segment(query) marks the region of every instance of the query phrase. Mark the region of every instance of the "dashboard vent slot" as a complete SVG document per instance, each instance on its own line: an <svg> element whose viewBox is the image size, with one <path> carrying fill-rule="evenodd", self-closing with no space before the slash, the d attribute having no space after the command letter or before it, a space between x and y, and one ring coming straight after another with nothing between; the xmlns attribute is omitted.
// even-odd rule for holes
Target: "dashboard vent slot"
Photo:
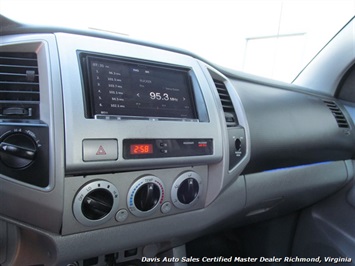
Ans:
<svg viewBox="0 0 355 266"><path fill-rule="evenodd" d="M11 119L16 118L29 118L34 119L39 117L39 103L40 99L38 70L37 57L36 53L18 52L0 52L0 118L7 118Z"/></svg>
<svg viewBox="0 0 355 266"><path fill-rule="evenodd" d="M217 80L213 79L214 83L217 89L219 96L225 115L226 123L227 123L227 127L233 127L237 126L238 123L234 107L229 94L225 85L224 82Z"/></svg>
<svg viewBox="0 0 355 266"><path fill-rule="evenodd" d="M324 100L323 101L327 106L330 110L334 116L336 120L339 127L340 128L349 128L349 124L343 113L339 107L334 101Z"/></svg>

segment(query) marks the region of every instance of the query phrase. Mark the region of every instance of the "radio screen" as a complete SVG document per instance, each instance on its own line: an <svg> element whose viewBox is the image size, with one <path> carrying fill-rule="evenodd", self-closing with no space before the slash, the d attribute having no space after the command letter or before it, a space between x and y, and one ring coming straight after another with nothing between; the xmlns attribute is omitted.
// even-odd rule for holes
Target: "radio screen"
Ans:
<svg viewBox="0 0 355 266"><path fill-rule="evenodd" d="M104 57L87 55L86 57L90 94L90 102L92 110L92 116L99 115L103 115L143 117L153 117L187 119L197 119L194 103L193 91L188 71L189 69L160 65L156 65L152 63L133 61Z"/></svg>

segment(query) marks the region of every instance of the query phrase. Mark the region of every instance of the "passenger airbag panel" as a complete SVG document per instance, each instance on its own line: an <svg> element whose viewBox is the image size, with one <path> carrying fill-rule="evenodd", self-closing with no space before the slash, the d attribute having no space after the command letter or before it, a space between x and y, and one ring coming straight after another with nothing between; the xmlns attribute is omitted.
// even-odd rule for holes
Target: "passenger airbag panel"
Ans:
<svg viewBox="0 0 355 266"><path fill-rule="evenodd" d="M351 158L354 152L354 135L351 129L340 128L333 114L324 102L322 98L300 92L268 87L250 83L235 81L234 84L237 91L242 100L248 119L251 135L251 159L244 173L254 173L267 170L300 165L310 164L320 162L342 160ZM342 109L346 118L348 114Z"/></svg>

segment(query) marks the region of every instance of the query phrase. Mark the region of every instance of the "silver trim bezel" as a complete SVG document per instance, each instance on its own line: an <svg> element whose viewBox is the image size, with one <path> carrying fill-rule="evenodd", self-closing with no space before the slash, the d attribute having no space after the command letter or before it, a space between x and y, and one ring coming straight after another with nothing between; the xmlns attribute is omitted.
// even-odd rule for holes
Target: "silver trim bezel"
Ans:
<svg viewBox="0 0 355 266"><path fill-rule="evenodd" d="M133 183L128 192L127 197L127 205L130 212L134 215L138 217L146 217L151 215L156 212L156 210L160 209L160 207L163 203L165 198L165 190L163 182L158 177L151 175L145 175ZM144 185L148 183L153 183L157 185L159 189L160 195L158 202L153 208L147 211L142 211L137 208L134 202L134 199L136 195L136 192Z"/></svg>
<svg viewBox="0 0 355 266"><path fill-rule="evenodd" d="M171 191L171 198L174 205L176 207L180 209L187 209L195 205L198 201L200 199L203 188L202 177L201 179L200 175L195 172L191 171L189 171L180 175L174 182ZM196 197L193 201L188 204L185 204L179 201L178 196L178 192L179 188L184 181L189 178L193 178L197 181L199 185L199 189L198 193Z"/></svg>
<svg viewBox="0 0 355 266"><path fill-rule="evenodd" d="M98 180L86 184L86 185L79 190L74 199L73 206L73 211L74 215L78 222L84 225L89 226L95 226L103 224L109 220L115 215L118 210L119 206L119 193L117 188L112 183L102 180ZM96 220L91 220L86 217L85 216L82 211L82 201L88 194L97 189L105 189L110 192L113 198L113 204L111 210L107 215L100 219Z"/></svg>

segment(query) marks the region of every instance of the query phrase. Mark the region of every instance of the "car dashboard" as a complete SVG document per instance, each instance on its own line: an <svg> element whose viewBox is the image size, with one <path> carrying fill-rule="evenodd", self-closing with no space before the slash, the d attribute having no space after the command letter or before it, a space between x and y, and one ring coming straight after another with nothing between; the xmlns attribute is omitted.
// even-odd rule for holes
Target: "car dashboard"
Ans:
<svg viewBox="0 0 355 266"><path fill-rule="evenodd" d="M225 227L242 225L298 210L312 204L342 188L353 177L354 125L342 102L328 95L307 91L300 87L263 80L220 68L186 51L133 40L125 37L96 32L9 26L2 31L0 51L1 65L0 148L0 261L0 265L21 264L63 265L95 257L98 266L112 253L117 263L142 258L152 258L182 245L199 236Z"/></svg>

